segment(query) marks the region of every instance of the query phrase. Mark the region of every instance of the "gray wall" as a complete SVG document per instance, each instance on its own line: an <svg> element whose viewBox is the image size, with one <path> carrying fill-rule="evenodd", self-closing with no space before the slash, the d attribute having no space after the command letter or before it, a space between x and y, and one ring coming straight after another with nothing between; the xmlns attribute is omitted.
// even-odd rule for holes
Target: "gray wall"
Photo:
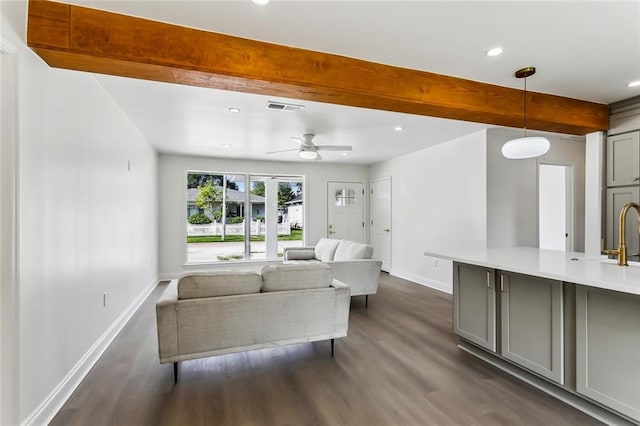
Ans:
<svg viewBox="0 0 640 426"><path fill-rule="evenodd" d="M574 176L574 219L575 251L584 251L585 183L585 141L544 134L551 141L551 148L547 154L537 159L511 160L504 158L501 153L501 147L507 140L522 136L522 130L506 129L488 129L487 134L487 247L538 246L538 164L572 165Z"/></svg>

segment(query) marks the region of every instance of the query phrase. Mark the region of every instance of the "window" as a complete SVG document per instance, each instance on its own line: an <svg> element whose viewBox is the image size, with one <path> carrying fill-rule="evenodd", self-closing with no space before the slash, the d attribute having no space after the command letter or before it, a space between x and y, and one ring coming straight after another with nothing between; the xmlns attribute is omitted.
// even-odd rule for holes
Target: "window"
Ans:
<svg viewBox="0 0 640 426"><path fill-rule="evenodd" d="M187 263L203 263L266 259L274 259L282 256L283 248L303 245L304 218L303 195L303 186L304 178L300 176L272 176L190 171L187 174L187 203L186 207L187 221Z"/></svg>

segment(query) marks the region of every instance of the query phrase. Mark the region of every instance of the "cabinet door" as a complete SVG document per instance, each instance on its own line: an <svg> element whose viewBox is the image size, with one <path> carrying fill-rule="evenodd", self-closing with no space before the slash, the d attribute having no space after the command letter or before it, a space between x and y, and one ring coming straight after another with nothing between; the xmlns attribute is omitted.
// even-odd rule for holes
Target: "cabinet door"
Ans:
<svg viewBox="0 0 640 426"><path fill-rule="evenodd" d="M640 179L640 131L612 136L607 138L607 186L631 185L638 184Z"/></svg>
<svg viewBox="0 0 640 426"><path fill-rule="evenodd" d="M607 227L607 248L614 249L618 249L619 239L619 214L626 203L631 202L639 203L640 199L640 188L636 187L622 187L618 188L608 188L606 194L607 198L606 203L606 207L607 211L606 215ZM640 252L640 235L638 231L636 211L630 211L627 216L626 225L626 237L627 253L631 260L636 260L637 258L631 259L631 256Z"/></svg>
<svg viewBox="0 0 640 426"><path fill-rule="evenodd" d="M629 295L577 285L576 296L576 376L577 392L640 422L640 296Z"/></svg>
<svg viewBox="0 0 640 426"><path fill-rule="evenodd" d="M496 326L495 303L495 271L491 269L464 264L454 263L454 333L480 346L492 351L496 351L496 341L495 336Z"/></svg>
<svg viewBox="0 0 640 426"><path fill-rule="evenodd" d="M562 282L538 277L502 272L500 276L501 304L501 332L502 356L540 375L563 385L564 377L563 301Z"/></svg>

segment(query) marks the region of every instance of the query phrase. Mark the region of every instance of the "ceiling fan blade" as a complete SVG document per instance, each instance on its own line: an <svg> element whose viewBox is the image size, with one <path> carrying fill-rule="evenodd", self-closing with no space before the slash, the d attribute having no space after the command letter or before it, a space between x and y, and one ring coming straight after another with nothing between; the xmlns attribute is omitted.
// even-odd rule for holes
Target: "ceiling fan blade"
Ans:
<svg viewBox="0 0 640 426"><path fill-rule="evenodd" d="M327 145L318 145L316 146L317 150L332 151L352 151L352 146L347 146Z"/></svg>
<svg viewBox="0 0 640 426"><path fill-rule="evenodd" d="M277 153L288 152L299 151L298 147L293 149L290 149L274 151L267 152L264 154L273 154Z"/></svg>

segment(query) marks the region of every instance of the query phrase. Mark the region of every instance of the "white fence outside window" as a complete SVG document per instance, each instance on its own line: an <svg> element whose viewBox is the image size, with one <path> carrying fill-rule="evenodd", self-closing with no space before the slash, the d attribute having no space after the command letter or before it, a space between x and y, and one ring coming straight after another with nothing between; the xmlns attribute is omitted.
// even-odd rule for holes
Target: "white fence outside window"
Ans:
<svg viewBox="0 0 640 426"><path fill-rule="evenodd" d="M222 223L221 223L215 221L210 224L200 225L195 225L187 223L187 236L210 235L218 236L222 234ZM244 235L244 221L243 223L233 224L226 224L226 235ZM251 221L251 235L266 235L266 224L260 221ZM277 225L277 235L291 235L291 227L289 222L282 222Z"/></svg>

